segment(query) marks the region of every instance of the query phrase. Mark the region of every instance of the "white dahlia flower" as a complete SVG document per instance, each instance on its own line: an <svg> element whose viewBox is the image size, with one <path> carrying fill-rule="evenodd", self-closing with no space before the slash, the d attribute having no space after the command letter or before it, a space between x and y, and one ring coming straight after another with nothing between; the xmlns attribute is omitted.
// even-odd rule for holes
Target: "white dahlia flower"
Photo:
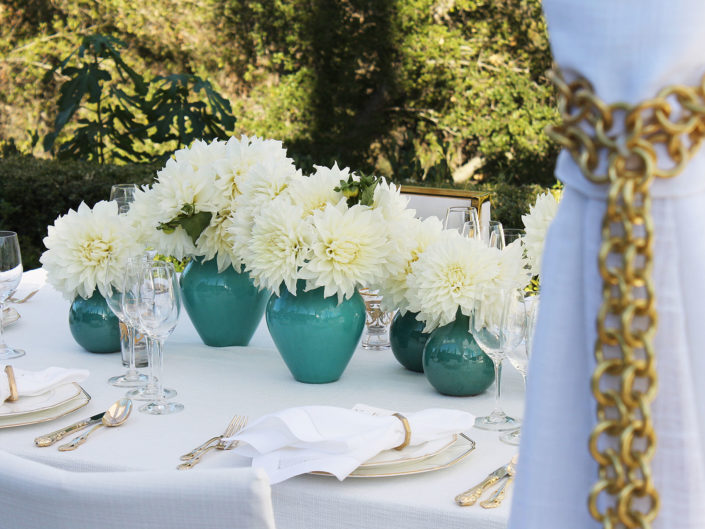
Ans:
<svg viewBox="0 0 705 529"><path fill-rule="evenodd" d="M528 215L523 215L522 218L525 228L525 242L527 255L531 265L532 273L538 275L541 269L542 257L545 239L549 226L557 212L558 206L558 202L552 193L548 192L538 196Z"/></svg>
<svg viewBox="0 0 705 529"><path fill-rule="evenodd" d="M48 234L43 241L47 249L41 256L40 261L47 273L47 281L70 300L80 296L86 299L92 296L96 288L105 296L111 291L111 286L116 287L121 285L126 259L131 256L138 255L143 249L129 219L124 215L119 215L117 202L100 201L92 209L82 202L76 211L72 210L56 219L54 225L48 226Z"/></svg>
<svg viewBox="0 0 705 529"><path fill-rule="evenodd" d="M298 180L290 185L287 192L292 202L298 205L302 208L304 216L308 216L317 211L322 210L329 204L337 204L345 199L342 193L333 190L340 185L341 180L346 180L350 172L348 168L340 169L336 164L331 168L316 166L316 172L308 177Z"/></svg>

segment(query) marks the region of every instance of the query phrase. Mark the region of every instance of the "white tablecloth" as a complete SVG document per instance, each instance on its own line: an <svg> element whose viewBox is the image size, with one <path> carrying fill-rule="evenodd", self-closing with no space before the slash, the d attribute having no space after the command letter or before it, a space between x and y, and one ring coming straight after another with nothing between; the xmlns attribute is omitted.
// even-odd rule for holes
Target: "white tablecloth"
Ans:
<svg viewBox="0 0 705 529"><path fill-rule="evenodd" d="M9 344L26 349L27 355L11 362L19 368L36 369L52 366L88 368L92 374L81 384L93 398L87 406L61 419L42 424L0 430L0 449L63 469L80 471L175 470L179 455L222 431L233 414L246 414L252 418L290 406L321 404L348 407L360 402L379 407L410 411L430 407L462 408L480 416L491 411L494 389L478 397L458 398L439 395L422 376L403 369L388 352L358 350L339 382L314 386L294 381L273 345L263 320L249 347L208 348L201 343L185 311L165 349L165 384L178 390L177 400L185 405L184 412L166 416L150 416L135 411L122 427L98 432L75 452L59 452L55 446L39 449L32 444L35 437L102 411L125 392L106 383L107 378L123 371L119 354L91 354L79 347L71 337L67 321L69 303L47 285L27 303L16 306L22 318L5 330ZM277 528L329 529L333 528L476 529L504 528L508 517L510 500L495 510L456 506L452 498L513 457L516 448L500 443L496 433L473 430L466 433L477 442L477 450L454 467L430 473L402 477L338 480L321 476L301 476L271 487ZM504 406L507 411L521 417L523 389L519 375L507 365L504 377ZM208 454L199 466L187 472L198 472L200 468L224 468L247 465L247 461L227 451ZM25 282L36 281L40 270L25 273Z"/></svg>

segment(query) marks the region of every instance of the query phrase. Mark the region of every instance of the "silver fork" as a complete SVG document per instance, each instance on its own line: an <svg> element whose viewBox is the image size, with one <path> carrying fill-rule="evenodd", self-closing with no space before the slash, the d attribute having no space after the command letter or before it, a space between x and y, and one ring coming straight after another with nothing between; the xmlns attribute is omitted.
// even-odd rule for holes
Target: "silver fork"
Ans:
<svg viewBox="0 0 705 529"><path fill-rule="evenodd" d="M196 454L193 457L178 465L177 469L182 470L192 468L201 461L204 455L209 451L213 449L224 450L228 450L233 448L237 445L237 441L225 441L224 438L230 437L244 428L248 422L248 417L236 415L231 421L223 434L208 441L190 453ZM216 439L219 439L214 443L211 442Z"/></svg>

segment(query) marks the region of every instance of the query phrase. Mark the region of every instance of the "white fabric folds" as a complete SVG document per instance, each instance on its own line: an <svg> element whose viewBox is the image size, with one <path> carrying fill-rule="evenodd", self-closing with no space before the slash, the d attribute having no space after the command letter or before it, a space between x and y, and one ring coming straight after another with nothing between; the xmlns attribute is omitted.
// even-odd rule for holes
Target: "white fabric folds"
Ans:
<svg viewBox="0 0 705 529"><path fill-rule="evenodd" d="M308 406L288 409L264 416L230 439L242 442L233 452L252 458L252 466L266 471L272 484L280 482L295 476L313 471L329 472L341 480L361 464L384 450L399 446L405 439L405 428L400 418L388 415L372 415L363 411L325 406ZM411 432L411 446L469 430L473 425L475 416L466 412L447 409L427 409L421 411L403 414L408 420ZM358 405L357 410L364 408Z"/></svg>
<svg viewBox="0 0 705 529"><path fill-rule="evenodd" d="M597 264L607 187L589 184L566 152L560 155L556 173L566 186L558 214L548 233L543 261L541 307L530 365L519 463L509 529L593 529L601 526L588 514L588 493L597 480L597 465L588 452L588 438L596 422L594 400L590 391L590 380L595 364L596 319L601 300L601 281ZM658 439L652 468L655 485L660 493L661 507L652 529L703 529L705 522L705 387L699 379L705 371L705 277L705 151L700 150L678 178L654 182L652 191L655 234L654 277L659 325L655 339L659 392L651 408ZM602 101L635 103L655 96L660 89L673 84L697 85L705 72L705 3L700 0L593 0L589 1L543 0L554 57L568 79L577 74L589 79Z"/></svg>
<svg viewBox="0 0 705 529"><path fill-rule="evenodd" d="M19 397L40 395L61 385L73 382L80 382L88 377L90 371L83 369L71 369L56 367L50 367L40 371L33 371L13 368ZM10 395L10 389L8 377L5 373L5 366L0 364L0 406Z"/></svg>

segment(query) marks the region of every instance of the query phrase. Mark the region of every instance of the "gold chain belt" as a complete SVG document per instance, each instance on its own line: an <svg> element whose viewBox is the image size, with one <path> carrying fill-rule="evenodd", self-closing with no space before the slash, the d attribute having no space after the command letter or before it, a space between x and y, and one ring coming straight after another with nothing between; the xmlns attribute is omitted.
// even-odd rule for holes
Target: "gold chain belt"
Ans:
<svg viewBox="0 0 705 529"><path fill-rule="evenodd" d="M597 403L597 425L590 436L589 450L599 467L598 481L591 490L588 503L590 514L606 528L648 528L658 513L659 497L653 483L650 466L656 443L650 407L658 389L653 341L657 325L657 315L652 277L653 255L653 227L651 211L650 185L654 178L670 178L680 174L705 137L705 76L698 87L674 86L665 88L654 98L635 105L622 103L606 104L596 96L590 83L582 78L568 84L555 69L548 74L557 87L562 124L547 128L548 135L569 151L584 175L592 182L609 184L607 208L602 224L602 242L599 254L599 268L603 283L602 304L597 318L596 367L591 379L591 389ZM604 511L600 510L597 499L602 496L605 501ZM673 110L671 102L677 102L680 108ZM667 167L659 167L659 155Z"/></svg>

